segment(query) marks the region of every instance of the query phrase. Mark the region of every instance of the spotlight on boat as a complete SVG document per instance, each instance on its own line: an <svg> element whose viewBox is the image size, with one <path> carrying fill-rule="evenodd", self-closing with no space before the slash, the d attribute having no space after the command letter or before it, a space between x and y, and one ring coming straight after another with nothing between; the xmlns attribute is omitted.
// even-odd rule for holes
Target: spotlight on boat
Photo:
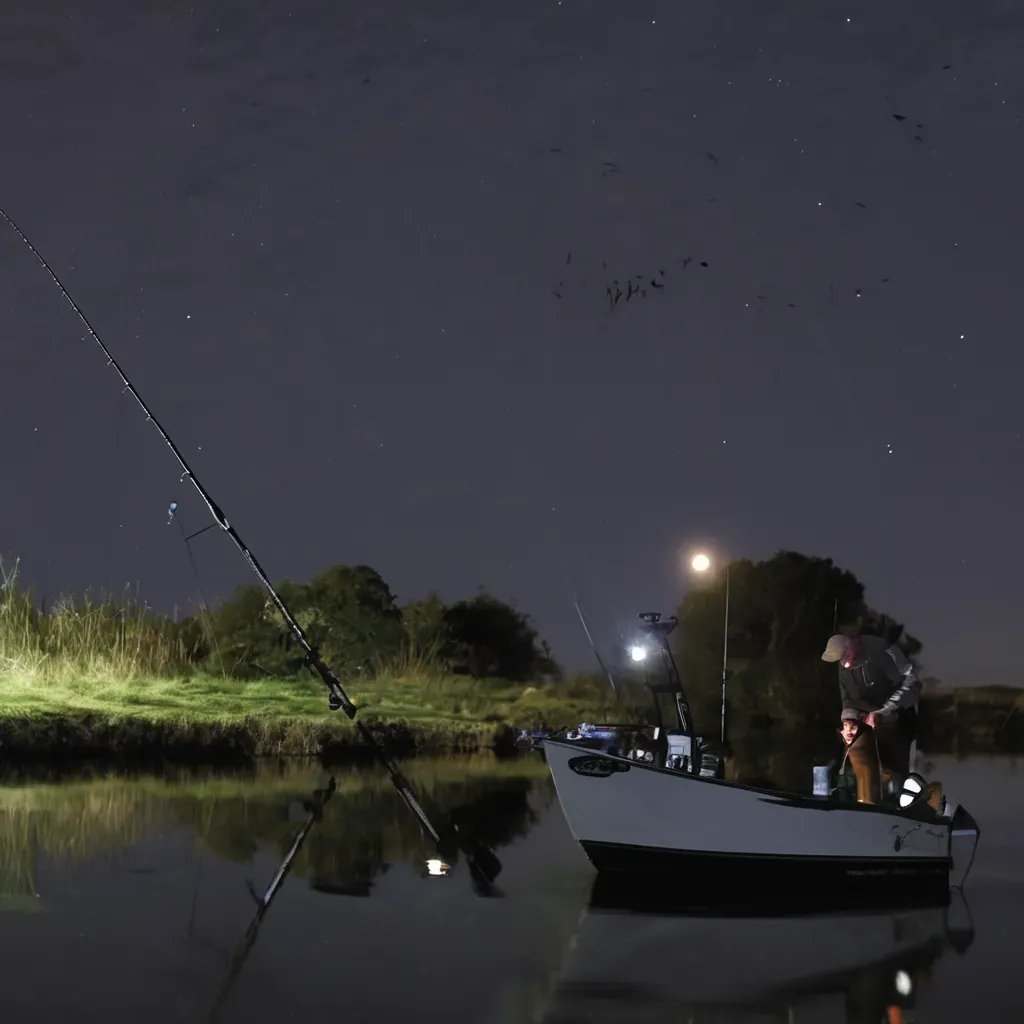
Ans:
<svg viewBox="0 0 1024 1024"><path fill-rule="evenodd" d="M439 859L430 859L426 861L427 873L432 876L444 876L450 873L451 869L451 865L444 861Z"/></svg>
<svg viewBox="0 0 1024 1024"><path fill-rule="evenodd" d="M910 773L903 782L899 796L899 806L904 809L909 807L922 797L925 787L925 782L923 778L916 773Z"/></svg>
<svg viewBox="0 0 1024 1024"><path fill-rule="evenodd" d="M913 989L913 982L909 974L906 971L898 970L895 976L895 988L899 995L905 997L910 995Z"/></svg>
<svg viewBox="0 0 1024 1024"><path fill-rule="evenodd" d="M711 559L706 553L697 553L692 558L690 564L692 570L698 573L703 573L708 571L711 566Z"/></svg>
<svg viewBox="0 0 1024 1024"><path fill-rule="evenodd" d="M635 645L629 648L629 653L632 661L639 663L645 660L647 656L647 652L646 648L640 645Z"/></svg>

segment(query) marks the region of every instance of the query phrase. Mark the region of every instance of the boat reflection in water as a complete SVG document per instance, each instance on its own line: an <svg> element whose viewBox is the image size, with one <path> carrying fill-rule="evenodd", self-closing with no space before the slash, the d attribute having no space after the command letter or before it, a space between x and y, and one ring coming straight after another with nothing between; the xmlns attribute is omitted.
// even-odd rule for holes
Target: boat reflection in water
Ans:
<svg viewBox="0 0 1024 1024"><path fill-rule="evenodd" d="M576 1022L660 1024L685 1020L689 1024L767 1024L774 1021L790 1024L909 1024L920 988L926 985L937 962L952 951L962 955L973 942L974 929L967 904L959 890L954 890L948 905L898 910L767 916L699 914L657 915L610 908L596 890L582 919L573 951L556 982L543 1024L572 1024Z"/></svg>

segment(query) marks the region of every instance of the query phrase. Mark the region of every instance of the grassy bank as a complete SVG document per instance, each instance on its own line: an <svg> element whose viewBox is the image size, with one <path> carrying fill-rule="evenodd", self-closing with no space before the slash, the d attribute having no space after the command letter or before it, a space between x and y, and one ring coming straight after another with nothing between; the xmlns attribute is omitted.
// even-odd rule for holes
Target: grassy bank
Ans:
<svg viewBox="0 0 1024 1024"><path fill-rule="evenodd" d="M269 756L341 758L366 748L342 713L328 713L325 687L312 677L241 679L215 673L195 657L196 630L156 614L132 598L61 600L44 609L17 585L17 574L0 564L0 758L69 756L131 759L242 760ZM553 730L586 721L638 721L649 713L649 697L633 692L636 706L614 700L605 681L591 678L538 686L449 675L438 660L410 648L364 675L343 681L363 720L391 743L396 753L451 750L470 751L508 744L517 729L544 726ZM966 688L925 694L922 704L921 740L934 749L1024 749L1024 695L1012 688ZM733 739L743 725L734 712Z"/></svg>
<svg viewBox="0 0 1024 1024"><path fill-rule="evenodd" d="M0 757L66 754L85 756L160 756L249 758L267 756L333 757L349 755L364 746L344 714L328 712L324 686L313 680L241 680L197 675L183 678L99 679L0 675ZM529 687L457 677L417 679L384 676L348 684L348 692L359 708L360 718L401 751L476 750L509 742L516 728L544 722L553 728L575 723L601 709L602 699L587 686Z"/></svg>
<svg viewBox="0 0 1024 1024"><path fill-rule="evenodd" d="M247 760L263 757L311 757L332 760L349 757L366 748L342 713L328 713L325 689L316 680L240 680L206 676L111 680L6 674L0 677L0 758L71 756L106 758L206 760ZM607 693L587 682L534 687L456 677L432 676L422 679L385 675L347 684L362 719L398 753L483 750L509 744L517 729L544 724L552 730L587 720L627 720L635 716L610 704ZM935 750L1024 750L1024 694L1018 690L960 689L928 694L922 702L921 743Z"/></svg>
<svg viewBox="0 0 1024 1024"><path fill-rule="evenodd" d="M326 688L312 677L240 679L216 671L195 656L202 625L174 623L131 597L62 599L45 608L18 586L17 569L0 563L0 758L60 755L115 757L249 758L265 756L336 757L365 748L344 714L328 712ZM391 741L396 752L482 749L508 742L515 729L545 723L553 729L574 724L584 718L614 715L607 686L588 681L539 687L449 675L438 659L410 647L363 675L342 681L365 722Z"/></svg>

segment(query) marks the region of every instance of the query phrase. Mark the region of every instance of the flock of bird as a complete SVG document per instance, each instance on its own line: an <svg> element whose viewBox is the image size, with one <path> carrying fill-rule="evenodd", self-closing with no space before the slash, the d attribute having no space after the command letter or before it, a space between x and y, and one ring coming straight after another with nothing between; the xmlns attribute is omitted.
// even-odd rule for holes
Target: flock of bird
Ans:
<svg viewBox="0 0 1024 1024"><path fill-rule="evenodd" d="M604 287L609 310L613 312L620 302L628 302L635 298L644 298L665 288L666 269L660 268L652 273L639 273L627 278L614 279ZM551 292L559 301L564 297L566 281L564 277ZM685 269L692 261L692 257L688 256L681 260L680 269ZM568 252L565 262L566 266L571 262L572 253ZM708 262L703 260L698 263L703 268L709 268ZM602 271L607 271L607 262L602 262ZM589 282L585 277L581 284L585 287Z"/></svg>
<svg viewBox="0 0 1024 1024"><path fill-rule="evenodd" d="M660 292L665 288L666 270L662 268L652 273L639 273L627 278L616 278L607 283L604 290L608 312L613 313L622 305L634 299L645 299ZM621 168L613 161L603 161L600 172L601 177L621 173ZM566 293L567 280L563 277L551 291L556 300L562 300ZM923 142L921 133L925 125L913 122L915 131L912 141ZM908 118L903 113L893 112L890 117L898 123L906 122ZM705 152L706 159L717 166L719 162L718 157L710 150ZM684 270L694 260L689 255L681 259L680 269ZM861 299L865 293L863 287L855 287L852 292L856 299ZM829 302L835 302L834 286L829 285ZM558 147L549 147L548 152L552 154L560 154L564 151ZM855 200L854 205L863 210L868 210L867 204ZM760 304L768 300L768 295L755 295L756 299ZM709 268L709 263L701 259L697 264L704 269ZM571 250L566 256L565 265L570 265L572 258ZM787 301L787 308L799 308L795 302ZM941 70L948 71L952 69L952 64L945 64ZM890 277L882 277L881 284L890 283ZM582 288L588 286L588 278L584 278L581 283ZM602 271L607 271L607 262L602 262ZM886 96L886 100L891 102L891 97Z"/></svg>
<svg viewBox="0 0 1024 1024"><path fill-rule="evenodd" d="M628 277L612 279L604 288L608 312L613 313L618 308L620 303L627 303L634 299L644 299L665 289L667 271L662 267L651 273L638 273ZM565 297L567 281L564 277L551 291L556 299L561 300ZM687 256L680 259L679 270L685 270L693 261L693 257ZM864 287L854 287L852 291L854 298L861 299L864 295ZM759 304L768 302L770 297L766 294L758 294L754 296ZM835 287L829 285L829 303L835 303ZM697 265L708 270L711 265L705 260L700 260ZM786 301L787 308L796 309L800 307L794 301ZM887 284L891 282L891 277L881 277L880 284ZM570 251L565 260L566 266L571 262L572 254ZM581 283L581 287L586 287L590 280L585 277ZM607 262L602 262L602 270L607 271Z"/></svg>

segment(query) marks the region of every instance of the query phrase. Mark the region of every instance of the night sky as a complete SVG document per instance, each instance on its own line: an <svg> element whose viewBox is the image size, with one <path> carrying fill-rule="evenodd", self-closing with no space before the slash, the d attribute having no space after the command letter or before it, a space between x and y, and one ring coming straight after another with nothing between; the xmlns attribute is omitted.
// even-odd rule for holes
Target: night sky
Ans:
<svg viewBox="0 0 1024 1024"><path fill-rule="evenodd" d="M49 261L272 577L305 578L334 561L375 566L404 602L436 588L450 600L486 587L530 613L568 667L589 667L589 653L572 606L573 585L606 645L613 621L652 607L669 612L687 584L679 552L706 541L723 555L764 558L782 547L834 558L865 581L870 602L903 619L924 642L926 669L949 683L1016 682L1022 598L1021 228L1024 211L1024 10L1001 0L881 2L609 0L208 3L49 0L6 10L0 42L0 201ZM0 550L21 557L24 577L43 593L130 585L160 609L186 608L198 595L180 533L166 525L168 501L178 500L188 530L207 525L206 511L28 250L5 228L0 241L0 431L5 442L0 502ZM254 581L229 541L212 530L193 543L208 598ZM606 289L630 279L644 290L610 311Z"/></svg>

